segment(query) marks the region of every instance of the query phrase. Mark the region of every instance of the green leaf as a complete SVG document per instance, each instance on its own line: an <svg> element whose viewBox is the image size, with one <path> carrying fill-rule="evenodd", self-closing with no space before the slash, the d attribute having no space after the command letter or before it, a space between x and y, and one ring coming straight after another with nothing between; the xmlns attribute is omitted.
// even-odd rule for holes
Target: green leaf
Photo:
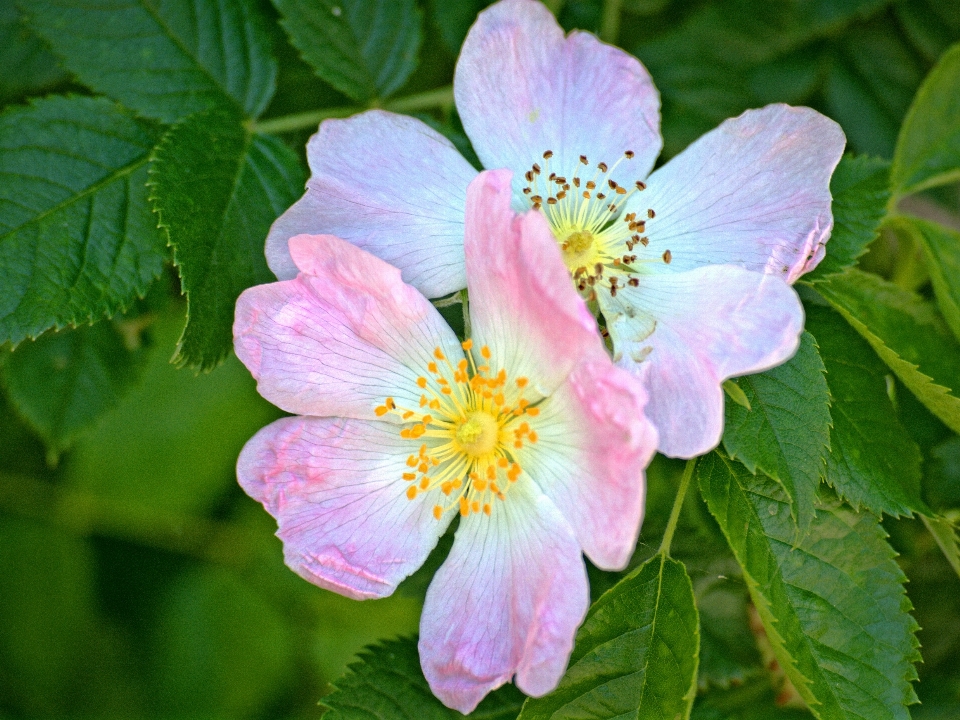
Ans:
<svg viewBox="0 0 960 720"><path fill-rule="evenodd" d="M421 43L421 13L414 0L272 0L282 15L281 22L292 43L320 76L338 90L359 102L388 97L403 86L417 66L417 56Z"/></svg>
<svg viewBox="0 0 960 720"><path fill-rule="evenodd" d="M913 102L901 128L896 147L891 173L892 186L896 195L909 194L926 188L960 179L960 43L948 51L924 81Z"/></svg>
<svg viewBox="0 0 960 720"><path fill-rule="evenodd" d="M142 114L170 123L198 111L218 104L250 117L256 117L266 106L273 93L277 67L270 50L269 37L261 13L252 0L90 0L79 5L71 0L23 0L22 6L33 28L43 37L82 83Z"/></svg>
<svg viewBox="0 0 960 720"><path fill-rule="evenodd" d="M804 331L797 354L786 363L763 373L739 378L736 382L747 397L751 410L734 403L726 403L723 445L730 456L741 461L752 473L760 470L781 483L791 500L791 512L801 531L805 531L813 518L815 498L829 448L830 426L830 400L822 362L814 338Z"/></svg>
<svg viewBox="0 0 960 720"><path fill-rule="evenodd" d="M831 410L833 422L830 441L831 451L827 461L827 482L856 509L864 507L876 514L885 513L897 516L915 511L929 512L920 497L921 451L898 419L886 390L888 370L865 341L836 313L825 307L811 306L807 309L807 329L816 336L827 373L826 379L833 399Z"/></svg>
<svg viewBox="0 0 960 720"><path fill-rule="evenodd" d="M960 386L960 365L955 361L960 355L960 347L930 303L874 275L851 269L843 274L817 284L817 289L866 340L880 357L927 408L955 432L960 432L960 399L955 392Z"/></svg>
<svg viewBox="0 0 960 720"><path fill-rule="evenodd" d="M0 4L0 105L28 94L36 94L67 79L67 74L60 68L56 58L48 51L42 40L29 30L21 20L19 11L13 3L6 0Z"/></svg>
<svg viewBox="0 0 960 720"><path fill-rule="evenodd" d="M832 208L834 219L834 227L826 247L826 256L812 272L804 276L804 281L814 281L842 271L854 265L877 235L880 223L886 214L886 205L889 198L889 162L882 159L865 156L844 155L831 178Z"/></svg>
<svg viewBox="0 0 960 720"><path fill-rule="evenodd" d="M960 538L957 533L956 527L947 519L940 517L934 517L920 516L924 524L935 540L954 571L960 576Z"/></svg>
<svg viewBox="0 0 960 720"><path fill-rule="evenodd" d="M160 274L167 254L146 198L147 158L159 134L154 127L137 121L108 100L80 97L51 97L0 115L0 341L20 342L49 328L89 322L124 308Z"/></svg>
<svg viewBox="0 0 960 720"><path fill-rule="evenodd" d="M323 698L322 704L329 708L324 717L328 720L408 720L413 717L422 720L455 720L465 717L457 711L447 708L432 694L422 673L415 638L384 641L366 648L359 656L359 661L351 664L347 673L333 683L335 691ZM471 715L486 720L514 720L525 697L512 685L506 685L488 695Z"/></svg>
<svg viewBox="0 0 960 720"><path fill-rule="evenodd" d="M284 688L293 668L291 629L274 604L258 593L253 584L220 567L201 567L186 573L167 589L153 632L152 646L146 655L154 665L151 669L158 695L156 702L161 717L246 717L262 715Z"/></svg>
<svg viewBox="0 0 960 720"><path fill-rule="evenodd" d="M940 310L956 338L960 339L960 233L937 223L911 217L899 216L890 223L897 229L906 232L922 247L928 262L926 266L929 273Z"/></svg>
<svg viewBox="0 0 960 720"><path fill-rule="evenodd" d="M699 468L700 487L709 508L719 524L743 570L753 600L782 668L816 716L822 720L866 718L873 720L909 720L907 705L917 701L909 681L917 678L912 662L920 659L914 633L918 626L909 613L911 605L904 591L905 576L894 561L894 553L876 516L857 514L832 501L819 507L810 532L797 541L785 493L777 483L760 475L756 477L718 452L702 459Z"/></svg>
<svg viewBox="0 0 960 720"><path fill-rule="evenodd" d="M621 581L594 603L578 633L568 669L556 690L541 698L527 699L518 720L631 717L639 720L689 717L696 689L699 642L698 618L691 582L682 563L659 553Z"/></svg>
<svg viewBox="0 0 960 720"><path fill-rule="evenodd" d="M454 54L458 53L470 27L475 20L478 13L486 6L490 4L490 0L460 0L456 2L449 2L449 0L429 0L430 12L433 20L440 32L440 36L447 47Z"/></svg>
<svg viewBox="0 0 960 720"><path fill-rule="evenodd" d="M111 323L101 322L93 326L45 334L35 341L21 344L2 367L2 377L9 397L19 412L44 439L54 453L58 453L69 446L78 434L96 422L104 412L115 406L138 377L143 353L128 349L121 334Z"/></svg>
<svg viewBox="0 0 960 720"><path fill-rule="evenodd" d="M171 128L156 149L150 168L151 201L169 238L188 303L188 318L175 360L178 364L208 369L217 365L231 351L234 307L238 295L247 287L276 280L265 263L264 242L272 221L300 195L305 180L296 156L275 137L250 134L236 117L214 110L194 115Z"/></svg>

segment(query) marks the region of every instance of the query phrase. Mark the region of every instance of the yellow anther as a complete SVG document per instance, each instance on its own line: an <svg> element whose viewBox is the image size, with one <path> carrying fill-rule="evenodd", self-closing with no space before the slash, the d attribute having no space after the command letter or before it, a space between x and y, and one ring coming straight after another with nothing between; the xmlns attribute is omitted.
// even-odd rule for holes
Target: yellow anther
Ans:
<svg viewBox="0 0 960 720"><path fill-rule="evenodd" d="M440 520L442 516L443 512L443 508L438 505L433 507L433 514L436 520Z"/></svg>
<svg viewBox="0 0 960 720"><path fill-rule="evenodd" d="M470 508L472 512L476 513L480 511L480 505L479 501L475 500L471 502L471 506Z"/></svg>
<svg viewBox="0 0 960 720"><path fill-rule="evenodd" d="M415 467L416 466L418 461L415 455L410 455L407 460L406 464L411 467Z"/></svg>
<svg viewBox="0 0 960 720"><path fill-rule="evenodd" d="M496 468L492 465L487 466L486 474L488 479L493 480L496 478Z"/></svg>
<svg viewBox="0 0 960 720"><path fill-rule="evenodd" d="M406 420L413 416L415 412L411 411L407 411L403 413L402 417L405 421Z"/></svg>
<svg viewBox="0 0 960 720"><path fill-rule="evenodd" d="M451 388L445 386L441 388L441 392L446 395L450 395L453 393L452 392Z"/></svg>
<svg viewBox="0 0 960 720"><path fill-rule="evenodd" d="M469 505L466 499L461 497L459 503L461 508L459 508L461 516L467 516L469 513Z"/></svg>
<svg viewBox="0 0 960 720"><path fill-rule="evenodd" d="M427 405L428 401L427 397L423 394L420 399L419 405L421 408Z"/></svg>
<svg viewBox="0 0 960 720"><path fill-rule="evenodd" d="M425 490L429 487L430 483L430 478L425 476L420 480L419 486L421 490Z"/></svg>
<svg viewBox="0 0 960 720"><path fill-rule="evenodd" d="M491 507L488 503L483 505L483 511L486 515L490 516L491 514Z"/></svg>
<svg viewBox="0 0 960 720"><path fill-rule="evenodd" d="M424 462L419 465L418 470L419 472L424 473L428 471L429 469L429 465L425 462Z"/></svg>
<svg viewBox="0 0 960 720"><path fill-rule="evenodd" d="M536 443L538 439L538 435L535 431L531 431L528 436L528 440L532 443Z"/></svg>
<svg viewBox="0 0 960 720"><path fill-rule="evenodd" d="M509 462L506 457L501 456L498 460L497 463L500 468L507 468L509 464Z"/></svg>
<svg viewBox="0 0 960 720"><path fill-rule="evenodd" d="M417 384L421 389L426 388L427 383L427 379L424 377L418 377L417 380Z"/></svg>
<svg viewBox="0 0 960 720"><path fill-rule="evenodd" d="M441 405L439 401L440 400L434 399L429 402L429 406L430 408L435 410L439 410L441 406Z"/></svg>
<svg viewBox="0 0 960 720"><path fill-rule="evenodd" d="M452 490L452 483L448 481L441 484L441 492L445 495L449 495Z"/></svg>
<svg viewBox="0 0 960 720"><path fill-rule="evenodd" d="M442 351L439 347L436 347L434 351L434 356L439 360L444 360L445 356Z"/></svg>
<svg viewBox="0 0 960 720"><path fill-rule="evenodd" d="M528 383L528 379L525 377L519 377L521 378L517 378L516 383L517 387L522 389L522 388L526 387Z"/></svg>
<svg viewBox="0 0 960 720"><path fill-rule="evenodd" d="M436 374L439 372L437 364L432 361L428 363L428 370L432 373Z"/></svg>
<svg viewBox="0 0 960 720"><path fill-rule="evenodd" d="M505 396L501 393L497 393L493 399L496 404L501 406L505 404Z"/></svg>
<svg viewBox="0 0 960 720"><path fill-rule="evenodd" d="M381 417L386 414L390 410L385 406L379 406L375 408L375 413L377 417Z"/></svg>
<svg viewBox="0 0 960 720"><path fill-rule="evenodd" d="M385 405L391 410L395 409L396 407L396 403L395 403L393 398L392 397L388 397L385 401Z"/></svg>
<svg viewBox="0 0 960 720"><path fill-rule="evenodd" d="M407 472L402 475L403 479L408 481L412 481L416 479L416 473L411 473Z"/></svg>
<svg viewBox="0 0 960 720"><path fill-rule="evenodd" d="M461 343L462 347L465 351L468 351L472 349L473 345L473 340L471 339L466 339Z"/></svg>
<svg viewBox="0 0 960 720"><path fill-rule="evenodd" d="M417 496L418 490L416 486L409 486L406 492L407 499L413 500Z"/></svg>
<svg viewBox="0 0 960 720"><path fill-rule="evenodd" d="M540 413L539 409L535 407L531 407L533 408L527 408L526 410L526 414L532 417L537 417Z"/></svg>
<svg viewBox="0 0 960 720"><path fill-rule="evenodd" d="M487 487L487 482L483 480L479 480L473 483L473 487L479 492L484 492Z"/></svg>
<svg viewBox="0 0 960 720"><path fill-rule="evenodd" d="M481 349L481 354L483 358L489 360L491 357L491 352L488 346L484 345Z"/></svg>

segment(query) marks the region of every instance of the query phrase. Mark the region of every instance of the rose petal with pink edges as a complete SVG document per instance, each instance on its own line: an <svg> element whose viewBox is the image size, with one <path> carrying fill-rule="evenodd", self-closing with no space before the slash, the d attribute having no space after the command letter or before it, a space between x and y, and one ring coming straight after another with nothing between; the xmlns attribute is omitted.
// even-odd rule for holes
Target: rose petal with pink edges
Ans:
<svg viewBox="0 0 960 720"><path fill-rule="evenodd" d="M639 288L625 287L614 299L604 293L599 296L621 367L638 372L641 365L650 365L646 379L650 400L645 411L659 431L659 450L667 456L688 458L705 453L720 443L725 408L721 382L730 377L759 372L784 362L796 352L805 314L797 294L780 276L753 272L731 265L703 267L680 273L665 272L641 276Z"/></svg>
<svg viewBox="0 0 960 720"><path fill-rule="evenodd" d="M528 695L539 696L551 691L561 679L573 646L575 632L590 605L586 569L572 530L555 506L529 482L522 479L511 488L504 502L497 502L491 515L472 514L462 519L450 554L435 576L427 594L421 620L419 649L424 673L434 693L448 706L468 714L489 691L516 677L516 685Z"/></svg>
<svg viewBox="0 0 960 720"><path fill-rule="evenodd" d="M261 430L246 445L240 455L237 471L240 485L277 519L287 565L305 579L322 587L359 600L391 595L398 583L421 565L447 527L448 519L437 521L431 512L440 495L439 490L426 491L410 501L405 494L408 484L402 478L413 442L401 439L394 424L328 418L283 418Z"/></svg>
<svg viewBox="0 0 960 720"><path fill-rule="evenodd" d="M553 150L551 169L571 178L582 154L593 164L603 161L611 166L629 150L636 154L613 174L613 179L626 186L649 173L661 148L659 96L646 69L636 58L616 47L603 43L590 33L576 31L566 37L553 15L542 3L534 0L502 0L479 14L462 47L455 74L454 87L457 108L466 131L484 167L513 169L518 208L522 206L523 175L535 162L544 165L543 152Z"/></svg>
<svg viewBox="0 0 960 720"><path fill-rule="evenodd" d="M464 287L463 222L466 186L477 173L448 140L418 119L373 109L347 119L325 120L306 146L312 174L305 195L274 222L266 242L266 253L269 266L280 279L293 279L297 271L287 248L288 239L300 234L331 234L350 242L401 269L404 280L429 297L439 297Z"/></svg>
<svg viewBox="0 0 960 720"><path fill-rule="evenodd" d="M416 378L424 374L437 346L455 361L464 356L456 337L433 306L417 290L403 283L398 270L366 252L332 236L298 236L290 241L292 256L302 272L297 279L249 288L238 299L234 326L235 352L258 382L258 391L269 401L288 412L307 415L348 417L374 419L375 408L388 397L414 408L421 397Z"/></svg>
<svg viewBox="0 0 960 720"><path fill-rule="evenodd" d="M668 249L673 257L669 268L677 272L711 264L734 264L751 270L784 276L791 283L820 263L833 225L831 207L830 178L844 150L845 137L838 124L810 108L770 105L725 121L719 127L703 136L649 177L647 190L632 197L626 209L644 216L649 207L656 216L646 222L646 235L658 255Z"/></svg>

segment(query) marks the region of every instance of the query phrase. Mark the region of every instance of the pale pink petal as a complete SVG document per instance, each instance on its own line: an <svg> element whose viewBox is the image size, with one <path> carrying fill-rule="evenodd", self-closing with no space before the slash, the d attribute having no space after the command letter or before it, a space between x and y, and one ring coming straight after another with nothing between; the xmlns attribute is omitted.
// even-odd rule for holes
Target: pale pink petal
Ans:
<svg viewBox="0 0 960 720"><path fill-rule="evenodd" d="M433 517L433 507L442 496L438 490L423 492L411 501L405 495L408 483L401 476L408 469L405 462L415 443L401 439L394 424L333 418L283 418L261 430L247 443L239 457L237 471L240 485L276 518L287 565L302 577L319 586L356 599L383 597L392 594L398 583L421 565L446 528L447 520L439 521Z"/></svg>
<svg viewBox="0 0 960 720"><path fill-rule="evenodd" d="M645 411L659 431L659 451L671 457L692 457L707 452L718 444L723 430L724 400L721 383L729 377L759 372L787 361L796 351L803 326L803 308L796 293L780 276L759 273L728 265L703 267L680 273L663 273L640 276L639 288L625 288L614 298L600 293L601 304L614 344L615 358L621 366L638 372L641 364L650 365L647 377L650 400Z"/></svg>
<svg viewBox="0 0 960 720"><path fill-rule="evenodd" d="M438 297L465 287L463 251L463 220L466 186L477 173L448 140L418 119L374 109L347 119L325 120L306 146L312 174L305 195L273 224L265 246L269 266L280 279L291 279L297 273L287 248L288 239L300 234L333 234L358 246L401 269L404 280L429 297Z"/></svg>
<svg viewBox="0 0 960 720"><path fill-rule="evenodd" d="M626 566L633 552L642 519L645 493L645 468L657 448L657 432L644 413L647 395L635 376L606 362L581 364L557 391L539 405L540 415L531 423L538 435L538 440L513 451L518 463L571 524L581 547L594 564L606 570L619 570Z"/></svg>
<svg viewBox="0 0 960 720"><path fill-rule="evenodd" d="M468 188L465 245L473 338L478 345L487 345L492 353L491 366L494 373L502 367L512 379L521 376L528 378L534 391L542 396L549 395L579 362L607 358L593 317L574 288L557 244L543 216L536 211L517 216L510 208L510 171L500 170L483 172Z"/></svg>
<svg viewBox="0 0 960 720"><path fill-rule="evenodd" d="M471 712L486 694L516 676L516 685L528 695L541 696L554 688L563 674L573 645L575 632L587 612L589 595L585 566L572 530L555 506L530 483L522 479L512 487L504 502L497 502L490 517L477 513L462 519L450 554L435 576L427 594L421 619L419 646L422 668L434 694L450 707L465 713Z"/></svg>
<svg viewBox="0 0 960 720"><path fill-rule="evenodd" d="M234 328L236 353L258 382L258 390L266 399L290 413L374 419L375 408L391 396L402 406L415 407L421 392L416 383L432 359L434 348L440 347L453 361L464 356L455 335L429 301L401 280L399 270L342 240L329 236L298 236L290 241L293 257L303 272L296 279L249 288L238 298Z"/></svg>
<svg viewBox="0 0 960 720"><path fill-rule="evenodd" d="M553 150L551 170L571 178L583 154L592 165L602 161L611 166L629 150L635 153L634 159L625 162L612 174L615 180L626 186L647 175L663 145L659 133L659 96L644 66L634 57L579 30L566 37L550 11L537 0L502 0L479 14L462 47L455 74L454 88L458 111L479 158L486 168L508 168L515 172L516 191L522 186L523 175L535 162L544 165L543 152Z"/></svg>
<svg viewBox="0 0 960 720"><path fill-rule="evenodd" d="M832 227L830 178L844 150L845 135L834 121L809 108L771 105L728 120L705 135L650 176L647 190L635 195L627 208L643 215L651 208L656 216L645 223L650 252L672 251L671 269L681 271L708 264L735 264L748 269L781 275L791 283L822 260Z"/></svg>

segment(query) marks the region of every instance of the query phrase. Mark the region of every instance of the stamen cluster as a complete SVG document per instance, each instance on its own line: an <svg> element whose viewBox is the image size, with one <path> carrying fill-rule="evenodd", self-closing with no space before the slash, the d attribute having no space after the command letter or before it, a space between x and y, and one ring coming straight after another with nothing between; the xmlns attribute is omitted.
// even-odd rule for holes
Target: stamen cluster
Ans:
<svg viewBox="0 0 960 720"><path fill-rule="evenodd" d="M490 516L494 500L504 501L511 485L517 481L523 471L515 456L516 451L539 440L529 422L541 412L523 396L530 381L522 376L510 381L504 368L493 373L489 364L491 353L487 346L481 347L479 365L472 354L473 342L469 339L462 343L466 356L455 366L437 346L424 374L416 379L421 392L418 408L403 408L390 396L374 412L379 417L394 415L401 420L400 437L421 442L418 450L409 455L406 464L410 469L401 476L407 482L406 497L412 501L422 493L437 489L450 500L447 505L435 505L432 512L437 520L456 506L462 516L483 512Z"/></svg>
<svg viewBox="0 0 960 720"><path fill-rule="evenodd" d="M646 225L657 216L653 209L647 209L645 218L638 219L636 212L623 213L626 201L647 188L643 180L636 180L630 188L619 184L611 177L621 162L632 160L636 154L628 149L612 167L605 162L598 162L590 179L580 175L581 170L590 165L587 156L581 154L570 178L551 170L552 150L543 152L544 168L535 162L524 176L528 185L522 189L534 209L544 213L563 252L565 261L579 291L591 300L596 300L596 288L606 289L613 298L624 286L638 287L640 280L636 277L621 278L616 271L629 275L640 273L643 263L658 262L671 263L672 255L669 249L657 256L642 257L633 252L638 246L645 249L650 243Z"/></svg>

